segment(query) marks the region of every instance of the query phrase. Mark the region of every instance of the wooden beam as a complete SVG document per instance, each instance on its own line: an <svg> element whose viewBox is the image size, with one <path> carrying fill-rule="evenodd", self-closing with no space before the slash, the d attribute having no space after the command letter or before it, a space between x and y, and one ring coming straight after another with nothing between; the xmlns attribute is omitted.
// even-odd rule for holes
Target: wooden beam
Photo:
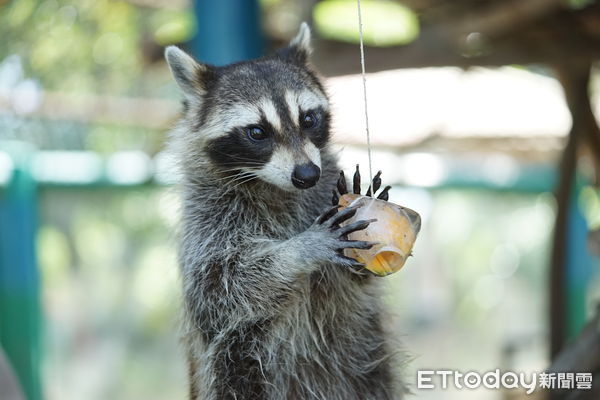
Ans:
<svg viewBox="0 0 600 400"><path fill-rule="evenodd" d="M526 1L518 0L507 0L488 2L483 6L466 10L455 17L448 20L442 21L442 24L449 33L455 37L463 37L469 33L476 32L492 37L512 32L526 24L529 24L542 18L547 16L556 11L564 8L564 2L561 0L530 0Z"/></svg>
<svg viewBox="0 0 600 400"><path fill-rule="evenodd" d="M466 31L451 28L449 24L423 24L418 40L408 45L388 47L387 48L366 46L367 70L371 72L401 68L414 68L438 66L455 66L466 68L473 66L498 66L514 64L541 64L554 65L569 59L579 63L600 58L600 4L578 11L560 9L548 13L531 24L523 24L517 29L496 27L492 36L482 35L483 47L480 52L476 51L472 52L465 38ZM321 72L328 76L349 74L358 72L358 45L325 40L321 40L316 43L314 62Z"/></svg>

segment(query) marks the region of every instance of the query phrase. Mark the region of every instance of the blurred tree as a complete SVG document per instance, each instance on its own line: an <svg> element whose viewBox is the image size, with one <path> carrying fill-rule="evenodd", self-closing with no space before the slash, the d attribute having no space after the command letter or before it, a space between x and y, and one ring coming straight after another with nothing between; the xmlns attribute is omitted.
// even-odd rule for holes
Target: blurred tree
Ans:
<svg viewBox="0 0 600 400"><path fill-rule="evenodd" d="M21 0L0 3L0 44L0 61L11 55L17 55L21 60L26 75L38 81L44 90L83 93L130 95L146 95L153 91L153 85L145 81L143 50L148 47L143 43L152 42L161 46L188 40L194 32L193 18L188 11L142 7L123 1L99 0Z"/></svg>

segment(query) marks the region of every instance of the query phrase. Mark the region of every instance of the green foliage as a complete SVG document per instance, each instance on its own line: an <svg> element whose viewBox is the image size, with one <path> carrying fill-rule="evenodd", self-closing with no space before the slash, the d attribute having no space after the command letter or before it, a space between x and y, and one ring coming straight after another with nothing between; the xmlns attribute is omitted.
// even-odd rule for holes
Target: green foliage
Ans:
<svg viewBox="0 0 600 400"><path fill-rule="evenodd" d="M36 112L45 92L64 92L74 96L109 96L179 98L161 55L163 45L188 41L195 31L194 18L189 10L157 9L137 6L130 2L111 0L14 0L0 3L0 88L28 88L32 98L22 102L29 111L16 113L0 119L0 138L26 141L42 149L90 150L105 154L126 149L142 150L152 154L162 147L165 133L138 127L111 124L107 126L95 120L93 109L88 121L67 121L59 111L56 118L36 118ZM79 111L71 106L65 113L77 115ZM50 104L58 110L66 107L60 104Z"/></svg>
<svg viewBox="0 0 600 400"><path fill-rule="evenodd" d="M170 44L184 42L190 38L192 32L194 32L196 28L196 22L192 14L184 11L168 10L162 10L153 14L150 19L150 23L152 26L153 37L156 42L163 46Z"/></svg>
<svg viewBox="0 0 600 400"><path fill-rule="evenodd" d="M406 44L416 39L419 33L419 26L417 17L410 9L396 2L390 1L362 0L361 5L363 24L364 42L369 45L380 46L389 46ZM316 27L323 37L357 43L359 38L357 8L356 1L348 0L326 0L316 4L314 11L314 19Z"/></svg>
<svg viewBox="0 0 600 400"><path fill-rule="evenodd" d="M0 61L12 54L18 55L23 63L26 76L36 79L45 90L75 92L93 92L99 94L139 95L142 88L152 87L142 81L146 78L142 50L144 41L154 41L158 46L188 40L194 32L193 19L188 11L168 11L140 8L130 3L110 0L19 0L6 3L0 10Z"/></svg>
<svg viewBox="0 0 600 400"><path fill-rule="evenodd" d="M567 3L570 8L577 9L582 9L595 2L595 0L567 0Z"/></svg>

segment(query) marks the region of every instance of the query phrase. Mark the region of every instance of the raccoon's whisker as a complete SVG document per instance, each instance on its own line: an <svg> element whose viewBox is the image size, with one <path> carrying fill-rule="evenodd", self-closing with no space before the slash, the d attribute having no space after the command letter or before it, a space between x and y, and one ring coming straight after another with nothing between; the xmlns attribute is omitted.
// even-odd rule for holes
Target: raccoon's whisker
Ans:
<svg viewBox="0 0 600 400"><path fill-rule="evenodd" d="M237 187L245 183L257 178L259 177L255 175L251 175L249 176L241 177L238 181L237 179L236 185L231 188L233 188Z"/></svg>
<svg viewBox="0 0 600 400"><path fill-rule="evenodd" d="M236 185L231 185L231 182L226 182L225 184L221 185L220 185L223 189L223 190L220 195L213 199L213 203L218 203L228 194L232 192L236 188L240 185L245 181L241 181L241 182L234 184ZM245 177L250 180L254 178L252 177L249 178Z"/></svg>
<svg viewBox="0 0 600 400"><path fill-rule="evenodd" d="M256 162L258 161L249 158L237 156L233 156L230 154L223 153L221 154L225 154L229 157L233 159L238 161L249 162Z"/></svg>
<svg viewBox="0 0 600 400"><path fill-rule="evenodd" d="M213 182L217 183L220 187L224 189L224 192L228 192L232 187L231 185L243 180L249 177L253 177L256 175L255 174L248 172L244 172L230 177L226 177L219 179L215 179Z"/></svg>
<svg viewBox="0 0 600 400"><path fill-rule="evenodd" d="M261 163L251 164L246 164L242 166L238 165L237 166L234 162L229 164L222 164L219 169L218 171L221 172L230 171L234 171L238 170L238 171L250 169L257 169L255 170L261 169L265 165Z"/></svg>
<svg viewBox="0 0 600 400"><path fill-rule="evenodd" d="M248 173L240 174L236 175L234 178L229 180L228 182L229 184L234 183L249 177L258 177L254 174L249 172Z"/></svg>
<svg viewBox="0 0 600 400"><path fill-rule="evenodd" d="M203 180L203 182L220 185L225 184L229 182L240 174L236 174L232 176L215 177L209 178L208 177Z"/></svg>
<svg viewBox="0 0 600 400"><path fill-rule="evenodd" d="M226 153L222 151L214 151L217 153L225 155L234 160L239 161L253 163L258 163L256 160L244 157L231 155L230 153ZM230 164L234 164L236 163L232 163Z"/></svg>
<svg viewBox="0 0 600 400"><path fill-rule="evenodd" d="M262 162L256 161L249 159L243 161L249 165L256 165L261 166L265 164ZM221 163L219 164L225 166L230 165L239 165L239 162L226 162L225 163ZM239 167L242 168L242 166Z"/></svg>
<svg viewBox="0 0 600 400"><path fill-rule="evenodd" d="M248 179L242 180L240 181L230 188L230 190L234 189L240 186L253 180L258 178L258 176L254 175L252 176L246 178Z"/></svg>
<svg viewBox="0 0 600 400"><path fill-rule="evenodd" d="M249 171L244 171L231 177L223 178L218 180L220 187L224 189L222 194L217 198L217 201L220 200L223 196L244 183L248 182L259 177L253 173Z"/></svg>
<svg viewBox="0 0 600 400"><path fill-rule="evenodd" d="M225 182L228 183L235 180L239 177L250 174L254 174L255 171L258 171L258 169L250 168L246 168L247 170L245 171L237 169L223 170L220 172L232 172L236 171L237 173L232 175L217 177L205 178L208 180L215 183L221 183Z"/></svg>
<svg viewBox="0 0 600 400"><path fill-rule="evenodd" d="M239 173L250 172L255 172L261 169L259 168L244 168L244 170L243 170L236 168L232 168L230 169L226 169L218 171L221 172L226 173L235 172ZM238 174L233 175L234 176Z"/></svg>

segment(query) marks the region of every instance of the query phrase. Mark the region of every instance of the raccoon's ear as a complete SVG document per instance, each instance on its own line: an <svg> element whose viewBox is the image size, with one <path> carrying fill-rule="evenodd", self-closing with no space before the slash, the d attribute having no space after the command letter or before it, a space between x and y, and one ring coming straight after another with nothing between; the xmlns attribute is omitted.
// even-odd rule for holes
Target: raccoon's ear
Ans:
<svg viewBox="0 0 600 400"><path fill-rule="evenodd" d="M299 64L306 64L312 51L311 38L311 31L307 23L303 22L300 26L298 33L290 42L288 46L278 51L277 54L281 57Z"/></svg>
<svg viewBox="0 0 600 400"><path fill-rule="evenodd" d="M211 76L211 67L197 62L185 52L175 46L168 46L165 51L165 57L168 63L170 69L175 80L184 93L186 97L192 97L204 94L206 91L206 85L207 81Z"/></svg>

